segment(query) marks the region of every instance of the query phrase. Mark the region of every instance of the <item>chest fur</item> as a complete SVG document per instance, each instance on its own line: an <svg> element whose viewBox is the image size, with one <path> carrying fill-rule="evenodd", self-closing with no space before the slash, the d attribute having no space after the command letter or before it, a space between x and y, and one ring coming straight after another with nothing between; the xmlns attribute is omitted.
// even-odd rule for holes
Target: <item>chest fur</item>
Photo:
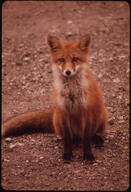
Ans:
<svg viewBox="0 0 131 192"><path fill-rule="evenodd" d="M88 84L84 76L81 75L83 74L77 74L77 75L69 77L65 77L61 75L62 76L57 76L57 78L55 78L54 84L54 88L55 88L57 93L56 96L57 103L61 109L67 110L70 112L74 112L79 110L82 108L87 106L87 99L88 101L87 92L87 88Z"/></svg>

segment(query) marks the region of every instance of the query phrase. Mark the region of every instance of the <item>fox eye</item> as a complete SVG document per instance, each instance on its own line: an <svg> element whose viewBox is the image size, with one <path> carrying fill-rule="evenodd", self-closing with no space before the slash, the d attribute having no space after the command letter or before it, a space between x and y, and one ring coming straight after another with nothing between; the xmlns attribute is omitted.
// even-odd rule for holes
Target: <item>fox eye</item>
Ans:
<svg viewBox="0 0 131 192"><path fill-rule="evenodd" d="M63 62L64 64L65 60L64 58L59 58L58 60L59 62Z"/></svg>
<svg viewBox="0 0 131 192"><path fill-rule="evenodd" d="M75 61L81 60L77 57L73 57L72 60L72 62L77 62Z"/></svg>

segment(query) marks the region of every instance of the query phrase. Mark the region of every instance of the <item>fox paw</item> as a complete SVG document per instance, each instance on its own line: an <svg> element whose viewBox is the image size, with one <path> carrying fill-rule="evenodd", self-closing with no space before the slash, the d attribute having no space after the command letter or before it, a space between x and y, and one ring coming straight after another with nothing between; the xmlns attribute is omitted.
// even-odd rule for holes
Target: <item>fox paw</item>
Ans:
<svg viewBox="0 0 131 192"><path fill-rule="evenodd" d="M90 154L84 154L83 158L85 159L83 160L87 160L91 162L95 161L95 158L93 154L92 153Z"/></svg>
<svg viewBox="0 0 131 192"><path fill-rule="evenodd" d="M92 139L93 145L94 143L96 147L102 147L104 143L104 139L100 136L96 135L94 135Z"/></svg>
<svg viewBox="0 0 131 192"><path fill-rule="evenodd" d="M63 155L63 159L66 160L70 160L73 155L72 156L72 152L70 153L64 153Z"/></svg>

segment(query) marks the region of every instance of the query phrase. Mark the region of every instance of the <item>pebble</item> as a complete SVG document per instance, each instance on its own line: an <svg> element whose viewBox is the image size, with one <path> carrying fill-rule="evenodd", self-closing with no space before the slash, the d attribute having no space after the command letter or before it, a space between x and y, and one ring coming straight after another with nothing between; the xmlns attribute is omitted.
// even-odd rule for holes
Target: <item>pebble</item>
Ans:
<svg viewBox="0 0 131 192"><path fill-rule="evenodd" d="M61 159L58 159L58 162L61 162Z"/></svg>
<svg viewBox="0 0 131 192"><path fill-rule="evenodd" d="M120 81L120 79L118 78L114 79L113 80L114 83L119 83Z"/></svg>
<svg viewBox="0 0 131 192"><path fill-rule="evenodd" d="M43 159L45 157L42 156L38 159Z"/></svg>
<svg viewBox="0 0 131 192"><path fill-rule="evenodd" d="M69 32L67 34L68 38L70 36L72 36L72 34L73 33Z"/></svg>
<svg viewBox="0 0 131 192"><path fill-rule="evenodd" d="M36 142L36 140L35 139L31 139L31 142Z"/></svg>
<svg viewBox="0 0 131 192"><path fill-rule="evenodd" d="M5 140L6 142L10 142L12 139L9 137L8 136Z"/></svg>
<svg viewBox="0 0 131 192"><path fill-rule="evenodd" d="M68 24L72 24L73 22L70 20L67 21Z"/></svg>
<svg viewBox="0 0 131 192"><path fill-rule="evenodd" d="M22 62L16 62L17 67L18 66L22 66L23 65Z"/></svg>
<svg viewBox="0 0 131 192"><path fill-rule="evenodd" d="M24 47L24 44L22 43L20 44L19 45L20 48Z"/></svg>
<svg viewBox="0 0 131 192"><path fill-rule="evenodd" d="M124 120L120 120L119 123L120 124L124 123Z"/></svg>
<svg viewBox="0 0 131 192"><path fill-rule="evenodd" d="M119 58L125 58L127 56L125 55L120 55Z"/></svg>
<svg viewBox="0 0 131 192"><path fill-rule="evenodd" d="M113 125L114 124L114 120L112 119L109 120L109 125Z"/></svg>
<svg viewBox="0 0 131 192"><path fill-rule="evenodd" d="M117 98L121 100L122 99L122 95L119 95Z"/></svg>
<svg viewBox="0 0 131 192"><path fill-rule="evenodd" d="M56 33L56 29L52 29L48 32L52 33Z"/></svg>
<svg viewBox="0 0 131 192"><path fill-rule="evenodd" d="M22 143L18 143L15 145L20 146L24 146L24 144Z"/></svg>
<svg viewBox="0 0 131 192"><path fill-rule="evenodd" d="M29 61L30 58L28 57L24 57L24 61Z"/></svg>
<svg viewBox="0 0 131 192"><path fill-rule="evenodd" d="M111 97L114 98L116 98L116 95L113 93Z"/></svg>
<svg viewBox="0 0 131 192"><path fill-rule="evenodd" d="M114 60L113 57L110 57L109 60L112 61Z"/></svg>
<svg viewBox="0 0 131 192"><path fill-rule="evenodd" d="M21 143L16 143L14 144L10 144L9 148L12 149L16 147L17 146L23 146L25 144Z"/></svg>
<svg viewBox="0 0 131 192"><path fill-rule="evenodd" d="M30 53L28 52L24 54L24 57L29 57L30 55Z"/></svg>
<svg viewBox="0 0 131 192"><path fill-rule="evenodd" d="M129 149L129 146L124 146L124 149ZM8 161L9 161L9 160L8 159Z"/></svg>
<svg viewBox="0 0 131 192"><path fill-rule="evenodd" d="M22 171L21 169L19 173L22 175L26 175L25 174L24 168Z"/></svg>
<svg viewBox="0 0 131 192"><path fill-rule="evenodd" d="M98 76L99 79L103 77L102 73L99 73Z"/></svg>
<svg viewBox="0 0 131 192"><path fill-rule="evenodd" d="M80 170L75 170L74 173L76 174L80 172Z"/></svg>
<svg viewBox="0 0 131 192"><path fill-rule="evenodd" d="M101 163L101 161L100 160L96 160L96 163Z"/></svg>
<svg viewBox="0 0 131 192"><path fill-rule="evenodd" d="M56 137L56 141L61 140L62 140L62 137L58 135Z"/></svg>
<svg viewBox="0 0 131 192"><path fill-rule="evenodd" d="M48 73L52 73L52 70L49 70Z"/></svg>
<svg viewBox="0 0 131 192"><path fill-rule="evenodd" d="M123 116L119 116L119 119L122 120L123 120Z"/></svg>
<svg viewBox="0 0 131 192"><path fill-rule="evenodd" d="M109 135L108 134L107 139L113 139L114 137L114 135ZM108 142L109 142L109 141L108 140Z"/></svg>
<svg viewBox="0 0 131 192"><path fill-rule="evenodd" d="M9 162L11 160L5 159L4 160L5 162Z"/></svg>
<svg viewBox="0 0 131 192"><path fill-rule="evenodd" d="M97 163L93 163L93 166L97 166L99 164Z"/></svg>
<svg viewBox="0 0 131 192"><path fill-rule="evenodd" d="M9 148L11 149L15 148L17 144L10 144Z"/></svg>

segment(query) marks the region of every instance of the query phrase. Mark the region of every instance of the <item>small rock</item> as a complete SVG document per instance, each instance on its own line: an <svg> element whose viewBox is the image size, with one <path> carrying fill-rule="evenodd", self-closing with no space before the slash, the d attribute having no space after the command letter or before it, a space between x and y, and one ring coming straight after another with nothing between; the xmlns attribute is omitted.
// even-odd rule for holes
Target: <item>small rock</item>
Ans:
<svg viewBox="0 0 131 192"><path fill-rule="evenodd" d="M118 78L114 79L113 80L114 83L119 83L120 81L120 79Z"/></svg>
<svg viewBox="0 0 131 192"><path fill-rule="evenodd" d="M48 32L53 33L57 32L56 31L56 29L52 29Z"/></svg>
<svg viewBox="0 0 131 192"><path fill-rule="evenodd" d="M124 149L129 149L129 146L124 146ZM8 159L8 161L9 161L9 160Z"/></svg>
<svg viewBox="0 0 131 192"><path fill-rule="evenodd" d="M18 66L22 66L22 62L16 62L17 67Z"/></svg>
<svg viewBox="0 0 131 192"><path fill-rule="evenodd" d="M100 160L96 160L97 163L101 163L101 161Z"/></svg>
<svg viewBox="0 0 131 192"><path fill-rule="evenodd" d="M113 61L113 57L110 57L109 60L112 61Z"/></svg>
<svg viewBox="0 0 131 192"><path fill-rule="evenodd" d="M18 145L16 144L10 144L9 148L12 149L16 147Z"/></svg>
<svg viewBox="0 0 131 192"><path fill-rule="evenodd" d="M8 136L5 140L6 142L10 142L12 139L9 137Z"/></svg>
<svg viewBox="0 0 131 192"><path fill-rule="evenodd" d="M11 160L5 159L4 160L5 162L9 162Z"/></svg>
<svg viewBox="0 0 131 192"><path fill-rule="evenodd" d="M119 119L122 120L123 120L123 116L120 116Z"/></svg>
<svg viewBox="0 0 131 192"><path fill-rule="evenodd" d="M56 172L52 172L51 175L56 175Z"/></svg>
<svg viewBox="0 0 131 192"><path fill-rule="evenodd" d="M39 50L38 52L39 54L43 54L45 52L43 50Z"/></svg>
<svg viewBox="0 0 131 192"><path fill-rule="evenodd" d="M111 97L113 98L116 98L116 96L113 92Z"/></svg>
<svg viewBox="0 0 131 192"><path fill-rule="evenodd" d="M22 170L19 171L21 172L19 172L21 175L25 175L25 172L23 168Z"/></svg>
<svg viewBox="0 0 131 192"><path fill-rule="evenodd" d="M24 44L22 43L20 44L19 45L20 48L24 47Z"/></svg>
<svg viewBox="0 0 131 192"><path fill-rule="evenodd" d="M114 123L114 119L111 119L108 121L109 125L113 125Z"/></svg>
<svg viewBox="0 0 131 192"><path fill-rule="evenodd" d="M35 139L31 139L31 142L36 142L36 140Z"/></svg>
<svg viewBox="0 0 131 192"><path fill-rule="evenodd" d="M17 146L24 146L24 144L22 143L17 143Z"/></svg>
<svg viewBox="0 0 131 192"><path fill-rule="evenodd" d="M62 140L62 137L58 135L56 137L57 142L58 141Z"/></svg>
<svg viewBox="0 0 131 192"><path fill-rule="evenodd" d="M28 52L24 54L24 57L29 57L30 56L30 52L29 54Z"/></svg>
<svg viewBox="0 0 131 192"><path fill-rule="evenodd" d="M129 106L130 104L129 100L126 100L126 105Z"/></svg>
<svg viewBox="0 0 131 192"><path fill-rule="evenodd" d="M125 58L127 56L125 55L120 55L119 58Z"/></svg>
<svg viewBox="0 0 131 192"><path fill-rule="evenodd" d="M96 162L92 164L94 165L92 166L97 166L99 164Z"/></svg>
<svg viewBox="0 0 131 192"><path fill-rule="evenodd" d="M24 57L24 61L29 61L30 58L28 57Z"/></svg>
<svg viewBox="0 0 131 192"><path fill-rule="evenodd" d="M68 24L72 24L73 22L70 20L67 21Z"/></svg>
<svg viewBox="0 0 131 192"><path fill-rule="evenodd" d="M61 162L61 159L58 159L58 162Z"/></svg>
<svg viewBox="0 0 131 192"><path fill-rule="evenodd" d="M121 99L122 99L122 95L119 95L118 98Z"/></svg>
<svg viewBox="0 0 131 192"><path fill-rule="evenodd" d="M119 123L120 124L124 123L124 120L120 120Z"/></svg>
<svg viewBox="0 0 131 192"><path fill-rule="evenodd" d="M80 170L75 170L74 173L76 174L80 172Z"/></svg>
<svg viewBox="0 0 131 192"><path fill-rule="evenodd" d="M114 137L114 135L108 135L107 139L108 138L113 139Z"/></svg>
<svg viewBox="0 0 131 192"><path fill-rule="evenodd" d="M100 73L99 72L98 77L99 79L103 77L104 76Z"/></svg>
<svg viewBox="0 0 131 192"><path fill-rule="evenodd" d="M48 73L52 73L52 70L49 70Z"/></svg>
<svg viewBox="0 0 131 192"><path fill-rule="evenodd" d="M71 34L73 33L69 32L67 33L67 37L69 37L73 35Z"/></svg>
<svg viewBox="0 0 131 192"><path fill-rule="evenodd" d="M21 143L16 143L14 144L10 144L9 148L12 149L16 147L17 146L23 146L25 144Z"/></svg>

